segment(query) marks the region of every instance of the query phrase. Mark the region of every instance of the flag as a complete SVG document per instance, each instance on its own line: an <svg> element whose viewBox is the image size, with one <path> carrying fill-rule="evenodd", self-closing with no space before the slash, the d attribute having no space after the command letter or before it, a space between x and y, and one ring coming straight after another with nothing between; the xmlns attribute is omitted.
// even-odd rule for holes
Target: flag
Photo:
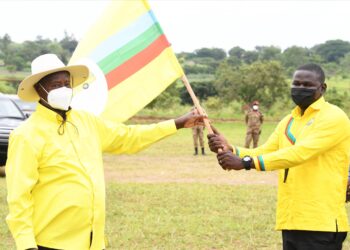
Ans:
<svg viewBox="0 0 350 250"><path fill-rule="evenodd" d="M80 62L87 64L94 76L84 84L78 93L75 105L93 105L97 102L101 106L97 112L101 112L102 117L110 120L123 122L135 114L161 93L173 82L184 74L182 69L160 25L146 0L137 0L131 1L126 0L122 1L112 1L105 11L95 24L87 33L79 43L71 58L70 64L76 64ZM79 95L84 97L84 92L90 92L87 99L81 98L83 103L79 103Z"/></svg>

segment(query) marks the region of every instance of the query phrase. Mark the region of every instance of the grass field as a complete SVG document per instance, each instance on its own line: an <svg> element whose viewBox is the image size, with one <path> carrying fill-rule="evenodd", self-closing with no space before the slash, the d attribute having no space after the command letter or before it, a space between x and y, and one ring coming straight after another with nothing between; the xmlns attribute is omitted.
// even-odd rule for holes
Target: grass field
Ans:
<svg viewBox="0 0 350 250"><path fill-rule="evenodd" d="M343 79L343 78L339 76L334 76L336 77L333 77L328 80L327 81L328 88L337 88L340 92L343 91L349 91L350 89L350 79L347 78Z"/></svg>
<svg viewBox="0 0 350 250"><path fill-rule="evenodd" d="M193 150L191 134L191 130L181 130L175 135L167 138L136 155L126 156L114 156L108 155L104 156L107 184L107 210L106 233L109 243L108 249L228 249L249 250L262 249L266 250L281 249L281 238L279 232L274 231L276 192L276 173L258 173L254 171L224 172L216 163L215 154L209 153L205 156L192 156ZM0 250L14 249L14 245L4 219L7 213L5 179L1 178L0 183ZM239 145L243 145L245 127L243 123L220 123L216 125L227 137L231 142ZM263 129L261 141L265 140L272 131L277 123L265 123ZM343 249L350 249L350 241L347 241Z"/></svg>

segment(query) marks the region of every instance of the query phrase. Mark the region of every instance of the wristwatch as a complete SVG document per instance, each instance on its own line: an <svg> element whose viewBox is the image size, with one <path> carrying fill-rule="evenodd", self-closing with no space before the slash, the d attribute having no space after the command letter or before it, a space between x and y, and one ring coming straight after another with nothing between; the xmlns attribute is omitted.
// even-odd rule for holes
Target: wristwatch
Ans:
<svg viewBox="0 0 350 250"><path fill-rule="evenodd" d="M242 165L244 166L245 170L249 170L251 169L252 161L253 161L252 157L251 157L247 155L243 157L242 160Z"/></svg>

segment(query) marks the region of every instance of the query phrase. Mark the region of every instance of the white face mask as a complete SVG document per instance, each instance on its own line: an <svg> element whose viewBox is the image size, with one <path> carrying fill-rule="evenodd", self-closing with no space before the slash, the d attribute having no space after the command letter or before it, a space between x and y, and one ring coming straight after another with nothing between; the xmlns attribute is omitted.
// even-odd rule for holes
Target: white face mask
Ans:
<svg viewBox="0 0 350 250"><path fill-rule="evenodd" d="M49 93L40 85L45 91L48 94L47 99L48 100L47 103L52 107L56 109L63 110L68 110L71 103L73 94L73 90L71 88L63 87L58 88L50 91Z"/></svg>
<svg viewBox="0 0 350 250"><path fill-rule="evenodd" d="M254 105L252 106L253 110L258 110L259 109L258 105Z"/></svg>

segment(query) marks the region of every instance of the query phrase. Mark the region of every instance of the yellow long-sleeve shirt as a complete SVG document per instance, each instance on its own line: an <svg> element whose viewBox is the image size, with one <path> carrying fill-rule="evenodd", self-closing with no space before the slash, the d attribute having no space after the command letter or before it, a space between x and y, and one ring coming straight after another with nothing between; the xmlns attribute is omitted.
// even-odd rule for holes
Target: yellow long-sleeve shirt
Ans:
<svg viewBox="0 0 350 250"><path fill-rule="evenodd" d="M7 166L6 164L9 213L7 217L7 222L19 250L34 248L38 245L65 250L83 250L87 249L100 250L104 248L105 202L105 189L102 152L107 152L116 154L127 153L134 153L171 134L175 133L176 129L174 121L172 120L150 125L127 126L122 124L114 124L106 122L94 116L84 112L71 111L67 112L67 121L61 126L62 118L54 112L38 104L37 109L26 122L12 132L10 137ZM90 248L90 237L91 231L93 236Z"/></svg>
<svg viewBox="0 0 350 250"><path fill-rule="evenodd" d="M276 230L301 230L324 231L349 231L348 221L345 206L346 187L347 183L350 147L350 122L345 113L337 107L326 102L323 97L311 105L301 117L299 106L293 110L291 115L286 116L279 124L265 144L255 149L235 148L235 153L241 157L248 155L253 156L256 169L260 171L279 170L278 197L277 205Z"/></svg>

